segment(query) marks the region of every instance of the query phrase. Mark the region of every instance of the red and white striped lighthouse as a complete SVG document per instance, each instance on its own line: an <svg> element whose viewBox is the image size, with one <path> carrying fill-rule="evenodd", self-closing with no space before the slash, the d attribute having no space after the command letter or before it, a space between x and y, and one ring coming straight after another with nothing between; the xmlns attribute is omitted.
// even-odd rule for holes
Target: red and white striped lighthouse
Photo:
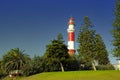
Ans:
<svg viewBox="0 0 120 80"><path fill-rule="evenodd" d="M75 32L74 34L75 30L75 25L74 20L75 19L71 18L70 17L69 21L68 25L69 23L68 27L67 32L68 30L68 52L71 57L74 57L75 53L74 40L75 42Z"/></svg>

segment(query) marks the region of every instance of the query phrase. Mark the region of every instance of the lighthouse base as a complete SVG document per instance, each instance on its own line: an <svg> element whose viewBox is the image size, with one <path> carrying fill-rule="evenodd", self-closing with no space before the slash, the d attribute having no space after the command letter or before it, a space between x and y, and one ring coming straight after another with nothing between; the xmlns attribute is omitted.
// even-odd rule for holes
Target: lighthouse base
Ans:
<svg viewBox="0 0 120 80"><path fill-rule="evenodd" d="M75 57L75 52L77 52L73 49L69 50L68 51L68 55L69 53L70 57Z"/></svg>

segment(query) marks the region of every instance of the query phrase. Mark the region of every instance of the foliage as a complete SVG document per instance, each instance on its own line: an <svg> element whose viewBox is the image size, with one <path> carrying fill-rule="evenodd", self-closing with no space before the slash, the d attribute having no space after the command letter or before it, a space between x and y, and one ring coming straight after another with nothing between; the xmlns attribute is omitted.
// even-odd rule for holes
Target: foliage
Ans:
<svg viewBox="0 0 120 80"><path fill-rule="evenodd" d="M78 35L78 40L79 46L78 50L79 56L83 59L84 59L89 62L94 63L96 53L95 52L95 44L94 46L95 42L95 36L94 38L95 34L95 30L91 30L90 28L92 28L92 24L88 16L87 15L84 19L84 23L81 28ZM93 65L94 70L95 70L95 66Z"/></svg>
<svg viewBox="0 0 120 80"><path fill-rule="evenodd" d="M114 68L112 64L108 64L106 65L100 65L96 66L97 70L114 70Z"/></svg>
<svg viewBox="0 0 120 80"><path fill-rule="evenodd" d="M0 60L0 79L5 76L5 74L2 64L2 60Z"/></svg>
<svg viewBox="0 0 120 80"><path fill-rule="evenodd" d="M24 69L23 70L25 76L29 76L35 74L40 73L45 71L45 61L42 55L41 57L39 56L34 56L34 58L27 64L26 65Z"/></svg>
<svg viewBox="0 0 120 80"><path fill-rule="evenodd" d="M45 60L44 71L47 72L60 71L61 71L60 63L53 59L47 58L45 58Z"/></svg>
<svg viewBox="0 0 120 80"><path fill-rule="evenodd" d="M63 39L62 33L59 33L57 37L57 40L61 41L59 42L64 42Z"/></svg>
<svg viewBox="0 0 120 80"><path fill-rule="evenodd" d="M7 52L8 53L4 55L3 58L2 63L3 67L8 74L10 71L17 70L21 70L26 66L24 65L28 64L28 60L30 59L28 55L24 54L24 51L20 50L18 49L20 48L13 48L15 49L11 49L11 50Z"/></svg>
<svg viewBox="0 0 120 80"><path fill-rule="evenodd" d="M85 59L83 58L85 57L80 57L80 55L78 60L79 64L79 69L82 70L92 70L93 68L92 67L91 62Z"/></svg>
<svg viewBox="0 0 120 80"><path fill-rule="evenodd" d="M70 58L69 60L68 58L64 64L66 64L65 67L65 71L74 71L79 70L79 63L77 59Z"/></svg>
<svg viewBox="0 0 120 80"><path fill-rule="evenodd" d="M60 71L60 70L64 71L65 68L66 71L73 70L78 70L78 64L76 60L72 58L70 58L70 55L69 57L67 46L62 42L64 42L63 39L62 34L60 34L58 35L56 40L52 40L51 42L52 43L46 46L47 47L46 52L44 55L46 65L45 66L45 71Z"/></svg>
<svg viewBox="0 0 120 80"><path fill-rule="evenodd" d="M32 63L33 65L33 69L35 74L38 73L45 71L44 70L44 66L45 62L44 64L44 58L39 56L34 56Z"/></svg>
<svg viewBox="0 0 120 80"><path fill-rule="evenodd" d="M62 43L60 39L60 41L58 40L54 40L50 43L52 44L47 45L47 49L45 55L44 54L46 61L47 59L47 65L51 65L49 64L53 65L51 64L58 62L56 63L62 64L68 57L69 59L69 56L67 52L68 52L67 46L64 44L63 45L63 41ZM61 69L62 67L64 65L61 65Z"/></svg>
<svg viewBox="0 0 120 80"><path fill-rule="evenodd" d="M89 65L87 64L91 63L94 70L96 70L95 67L95 62L94 62L95 60L98 61L99 64L105 64L109 63L108 54L105 46L103 41L102 40L102 39L99 34L96 34L95 30L92 29L93 25L90 20L88 16L87 15L84 19L84 23L80 29L78 36L78 41L79 45L78 49L79 57L82 61L83 59L83 63Z"/></svg>
<svg viewBox="0 0 120 80"><path fill-rule="evenodd" d="M99 65L105 65L109 63L108 53L106 49L106 47L100 35L98 34L96 34L95 37L95 41L96 41L95 45L96 47L95 46L96 51L96 55L97 54L95 58L98 62Z"/></svg>
<svg viewBox="0 0 120 80"><path fill-rule="evenodd" d="M115 13L114 11L115 15L114 13L115 17L115 19L113 23L114 29L113 27L112 33L113 39L114 37L113 44L114 48L113 51L114 53L112 54L116 57L120 58L120 0L117 0L116 3Z"/></svg>
<svg viewBox="0 0 120 80"><path fill-rule="evenodd" d="M29 76L33 74L33 73L32 69L33 70L32 60L29 60L27 64L26 63L23 69L22 67L23 75L25 76Z"/></svg>

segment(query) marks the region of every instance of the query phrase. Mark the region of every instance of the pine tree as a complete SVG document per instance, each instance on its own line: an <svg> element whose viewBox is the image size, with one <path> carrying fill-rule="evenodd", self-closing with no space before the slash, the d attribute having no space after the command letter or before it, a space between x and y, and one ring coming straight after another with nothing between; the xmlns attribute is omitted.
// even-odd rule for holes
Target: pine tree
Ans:
<svg viewBox="0 0 120 80"><path fill-rule="evenodd" d="M60 35L58 35L58 39L57 40L53 40L52 39L51 44L47 45L46 49L47 47L46 51L45 56L44 54L46 61L47 59L47 63L46 64L50 65L49 64L54 66L50 66L52 67L55 66L53 63L59 64L61 68L62 71L64 71L64 67L63 64L65 61L65 60L69 58L68 50L66 45L63 43L62 36ZM50 69L52 69L51 67Z"/></svg>
<svg viewBox="0 0 120 80"><path fill-rule="evenodd" d="M96 70L95 63L94 64L95 56L95 44L94 46L95 42L95 38L94 40L95 33L95 30L93 30L91 29L93 25L92 24L88 16L87 15L84 19L84 23L81 29L80 30L78 37L78 41L79 45L78 51L79 55L83 58L88 62L92 63L92 66L94 70Z"/></svg>
<svg viewBox="0 0 120 80"><path fill-rule="evenodd" d="M109 63L108 53L106 49L106 47L103 41L101 36L98 34L95 35L96 45L95 43L96 48L95 46L96 52L96 60L97 60L99 65L105 65Z"/></svg>
<svg viewBox="0 0 120 80"><path fill-rule="evenodd" d="M113 25L114 27L112 31L112 35L114 39L113 42L114 49L113 50L114 53L113 54L114 56L120 59L120 0L117 0L116 3L115 13L114 11L115 15L115 19Z"/></svg>
<svg viewBox="0 0 120 80"><path fill-rule="evenodd" d="M96 70L95 63L95 61L99 63L97 64L100 64L105 65L109 63L109 60L107 51L104 43L100 35L95 33L97 32L96 31L92 29L93 25L90 20L89 17L85 17L84 19L84 23L81 28L78 35L78 41L79 45L78 52L81 59L82 60L85 62L93 63L91 64L94 70Z"/></svg>
<svg viewBox="0 0 120 80"><path fill-rule="evenodd" d="M57 40L61 41L59 42L64 42L63 39L62 33L59 33L57 37Z"/></svg>

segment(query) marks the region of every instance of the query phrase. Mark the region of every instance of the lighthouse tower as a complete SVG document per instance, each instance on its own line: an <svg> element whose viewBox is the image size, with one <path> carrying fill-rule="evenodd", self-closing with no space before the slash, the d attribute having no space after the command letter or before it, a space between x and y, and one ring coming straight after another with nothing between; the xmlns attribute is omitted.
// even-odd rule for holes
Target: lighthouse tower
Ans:
<svg viewBox="0 0 120 80"><path fill-rule="evenodd" d="M74 19L72 18L69 19L68 27L67 32L68 30L68 52L71 57L74 57L75 55L75 49L74 45L75 37L75 32L74 34L75 30L75 26Z"/></svg>

